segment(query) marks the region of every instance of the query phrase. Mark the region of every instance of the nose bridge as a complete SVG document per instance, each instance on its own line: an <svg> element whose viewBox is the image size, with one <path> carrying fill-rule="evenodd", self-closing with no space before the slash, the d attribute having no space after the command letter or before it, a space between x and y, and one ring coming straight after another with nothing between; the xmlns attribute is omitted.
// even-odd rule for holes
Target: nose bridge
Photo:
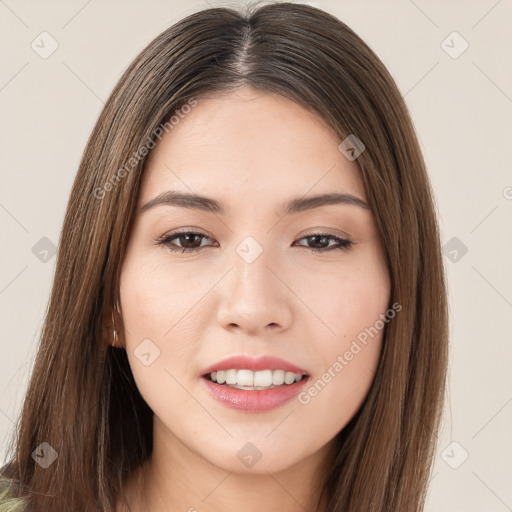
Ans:
<svg viewBox="0 0 512 512"><path fill-rule="evenodd" d="M269 298L280 293L276 288L275 277L269 269L272 265L272 256L271 251L265 248L262 240L261 244L253 235L248 235L236 246L232 261L233 270L232 274L233 285L235 289L231 291L233 295L244 296L247 294L250 301L251 295L255 298Z"/></svg>
<svg viewBox="0 0 512 512"><path fill-rule="evenodd" d="M264 246L253 236L248 235L236 246L230 262L231 271L227 276L221 305L219 309L219 320L225 327L234 324L251 331L257 331L268 326L285 327L289 324L291 317L291 312L286 288L275 275L278 271L277 258L273 258L270 250L265 250Z"/></svg>

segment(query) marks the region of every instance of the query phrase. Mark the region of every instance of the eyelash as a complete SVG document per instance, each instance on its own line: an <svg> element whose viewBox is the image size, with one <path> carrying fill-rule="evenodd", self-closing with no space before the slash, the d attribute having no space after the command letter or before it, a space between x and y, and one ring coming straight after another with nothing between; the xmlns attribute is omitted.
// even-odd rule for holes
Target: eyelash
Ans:
<svg viewBox="0 0 512 512"><path fill-rule="evenodd" d="M187 248L173 247L171 243L173 239L188 235L198 235L205 238L209 237L203 233L192 231L183 231L181 232L169 233L159 238L156 242L157 245L164 246L169 250L173 252L179 252L183 253L188 252L197 252L203 249L201 246L197 248ZM317 249L301 245L301 247L305 247L316 253L323 253L334 250L340 249L346 251L350 250L353 244L351 240L342 238L328 233L319 233L310 234L299 239L300 240L316 237L321 237L336 241L339 245L321 249Z"/></svg>

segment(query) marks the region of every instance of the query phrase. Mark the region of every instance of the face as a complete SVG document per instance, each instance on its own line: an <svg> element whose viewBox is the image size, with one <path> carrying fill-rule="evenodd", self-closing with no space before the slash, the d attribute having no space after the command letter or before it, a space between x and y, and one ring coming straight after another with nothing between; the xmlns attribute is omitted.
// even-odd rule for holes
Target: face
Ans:
<svg viewBox="0 0 512 512"><path fill-rule="evenodd" d="M154 439L190 452L227 471L260 473L280 471L323 451L356 413L369 390L380 354L384 320L389 303L390 281L382 243L371 210L363 206L367 199L358 167L338 149L341 140L320 118L281 96L242 88L231 94L198 100L150 152L141 186L137 214L121 269L120 302L126 351L137 386L154 413ZM329 202L303 200L325 194L341 194L341 199ZM178 193L208 197L209 201L179 197ZM174 199L162 195L175 190ZM300 198L287 210L288 202Z"/></svg>

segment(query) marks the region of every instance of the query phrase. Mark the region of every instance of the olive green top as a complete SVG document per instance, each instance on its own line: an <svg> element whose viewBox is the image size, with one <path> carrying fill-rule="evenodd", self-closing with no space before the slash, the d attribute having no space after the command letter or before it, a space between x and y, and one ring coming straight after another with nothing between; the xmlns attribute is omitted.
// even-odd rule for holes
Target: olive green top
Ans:
<svg viewBox="0 0 512 512"><path fill-rule="evenodd" d="M10 480L9 480L2 476L0 476L0 512L25 512L25 500L22 498L14 498L12 495L12 490L10 486Z"/></svg>

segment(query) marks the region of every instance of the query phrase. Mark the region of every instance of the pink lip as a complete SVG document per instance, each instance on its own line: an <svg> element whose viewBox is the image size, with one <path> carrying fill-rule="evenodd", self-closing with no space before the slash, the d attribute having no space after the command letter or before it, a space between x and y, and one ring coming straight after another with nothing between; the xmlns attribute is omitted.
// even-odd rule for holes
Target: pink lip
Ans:
<svg viewBox="0 0 512 512"><path fill-rule="evenodd" d="M289 385L285 384L284 385L266 390L245 390L233 388L215 383L205 378L201 379L202 383L215 399L228 407L236 409L240 411L256 413L268 411L280 407L300 393L305 384L310 379L303 377L301 381Z"/></svg>
<svg viewBox="0 0 512 512"><path fill-rule="evenodd" d="M271 356L261 356L258 358L253 358L246 356L235 356L223 360L213 364L202 371L201 374L203 376L212 372L221 370L238 369L248 369L254 371L269 369L272 370L282 369L282 370L299 374L308 375L307 371L292 364L285 360Z"/></svg>
<svg viewBox="0 0 512 512"><path fill-rule="evenodd" d="M282 359L271 356L262 356L257 359L245 356L235 356L218 362L204 369L201 374L201 381L213 398L226 406L240 411L256 413L272 410L285 404L299 394L308 379L308 372ZM289 372L305 375L301 381L291 384L287 384L266 390L242 390L215 383L205 377L213 371L226 370L230 369L248 369L254 371L269 369L273 370L280 369Z"/></svg>

